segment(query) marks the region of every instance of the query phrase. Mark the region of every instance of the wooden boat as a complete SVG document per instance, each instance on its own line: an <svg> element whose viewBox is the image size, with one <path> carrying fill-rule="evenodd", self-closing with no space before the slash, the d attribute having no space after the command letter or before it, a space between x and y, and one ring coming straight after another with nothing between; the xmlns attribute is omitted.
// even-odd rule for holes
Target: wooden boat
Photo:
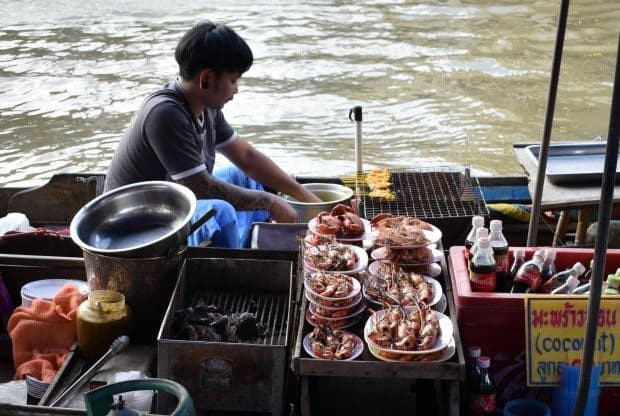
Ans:
<svg viewBox="0 0 620 416"><path fill-rule="evenodd" d="M104 176L100 174L81 174L56 174L44 185L33 188L8 187L0 188L0 218L10 212L21 212L26 214L34 227L42 227L49 230L61 230L67 228L74 214L88 201L101 194L103 188ZM0 270L11 270L7 280L7 286L12 299L18 302L20 286L30 281L42 278L48 273L50 265L40 261L40 256L50 256L61 260L63 273L68 277L84 279L82 252L69 238L56 235L34 236L0 246ZM487 202L519 203L526 204L530 203L526 177L481 177L477 179L481 194ZM56 409L44 407L5 405L0 403L0 413L8 415L32 414L37 415L74 414L86 414L77 410L62 413ZM468 225L469 218L460 218L455 222L450 222L450 218L438 218L434 223L443 228L442 222L446 222L455 231L451 233L450 241L445 242L445 249L454 244L462 244ZM13 368L8 337L4 333L4 338L0 338L0 381L7 381L12 378ZM505 234L512 245L524 245L527 231L527 223L505 224ZM297 252L271 251L266 256L271 259L295 260ZM338 178L305 177L297 179L302 183L313 182L340 182ZM541 240L551 242L552 230L541 226L540 230ZM257 255L251 250L242 250L235 255L252 257ZM18 265L6 268L7 259L13 255L12 261L17 260ZM229 255L226 249L221 249L221 256Z"/></svg>

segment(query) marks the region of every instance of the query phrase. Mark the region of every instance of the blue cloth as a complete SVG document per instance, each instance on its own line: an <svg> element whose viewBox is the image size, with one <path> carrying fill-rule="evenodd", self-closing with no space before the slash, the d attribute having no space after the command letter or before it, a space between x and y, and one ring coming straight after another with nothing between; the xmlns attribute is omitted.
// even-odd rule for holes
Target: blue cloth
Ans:
<svg viewBox="0 0 620 416"><path fill-rule="evenodd" d="M211 241L211 246L233 248L242 248L247 247L252 223L266 221L269 217L268 211L236 211L231 204L226 201L217 199L198 200L196 210L192 219L192 223L196 222L201 216L212 208L216 210L215 216L211 218L201 227L188 237L188 246L200 246L202 242ZM263 186L247 176L234 165L214 169L213 175L221 180L251 190L264 190Z"/></svg>

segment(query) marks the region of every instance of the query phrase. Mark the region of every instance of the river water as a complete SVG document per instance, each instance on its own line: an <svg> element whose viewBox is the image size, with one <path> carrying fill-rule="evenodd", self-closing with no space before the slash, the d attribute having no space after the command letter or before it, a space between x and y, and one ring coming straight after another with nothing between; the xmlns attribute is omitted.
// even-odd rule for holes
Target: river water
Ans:
<svg viewBox="0 0 620 416"><path fill-rule="evenodd" d="M478 174L523 174L512 150L513 143L540 141L546 104L559 1L485 1L229 1L47 0L0 1L0 186L41 183L56 172L104 172L121 135L144 96L177 75L173 52L182 33L203 17L228 24L245 38L255 54L255 63L242 79L239 93L223 110L238 132L277 161L286 170L299 175L339 175L354 171L354 124L348 120L348 110L355 105L363 106L363 165L400 168L470 164ZM552 140L588 141L606 139L620 17L620 3L616 0L582 0L571 3L558 95Z"/></svg>

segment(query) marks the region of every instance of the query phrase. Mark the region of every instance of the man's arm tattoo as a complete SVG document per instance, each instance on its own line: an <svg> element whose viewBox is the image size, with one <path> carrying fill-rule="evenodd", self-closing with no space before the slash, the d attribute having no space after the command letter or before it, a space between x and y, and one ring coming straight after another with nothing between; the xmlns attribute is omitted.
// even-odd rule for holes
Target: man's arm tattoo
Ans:
<svg viewBox="0 0 620 416"><path fill-rule="evenodd" d="M216 179L205 173L202 175L193 175L187 178L182 179L179 182L193 190L197 198L210 199L221 199L227 201L235 208L239 210L269 210L273 205L273 200L271 195L267 192L250 190Z"/></svg>

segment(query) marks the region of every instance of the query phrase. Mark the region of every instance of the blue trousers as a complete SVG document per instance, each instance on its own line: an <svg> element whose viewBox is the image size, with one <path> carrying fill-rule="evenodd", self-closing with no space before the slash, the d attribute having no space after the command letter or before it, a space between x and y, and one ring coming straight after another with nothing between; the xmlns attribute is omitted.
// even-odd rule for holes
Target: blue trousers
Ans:
<svg viewBox="0 0 620 416"><path fill-rule="evenodd" d="M217 199L204 199L197 201L197 207L192 219L192 223L197 221L201 216L212 208L216 209L216 214L197 230L188 237L188 246L199 246L203 243L209 241L211 246L233 248L242 248L247 247L252 223L257 222L262 222L268 219L269 215L268 211L236 211L231 204L226 201ZM235 165L214 169L213 176L224 181L250 190L263 190L263 186L247 176Z"/></svg>

